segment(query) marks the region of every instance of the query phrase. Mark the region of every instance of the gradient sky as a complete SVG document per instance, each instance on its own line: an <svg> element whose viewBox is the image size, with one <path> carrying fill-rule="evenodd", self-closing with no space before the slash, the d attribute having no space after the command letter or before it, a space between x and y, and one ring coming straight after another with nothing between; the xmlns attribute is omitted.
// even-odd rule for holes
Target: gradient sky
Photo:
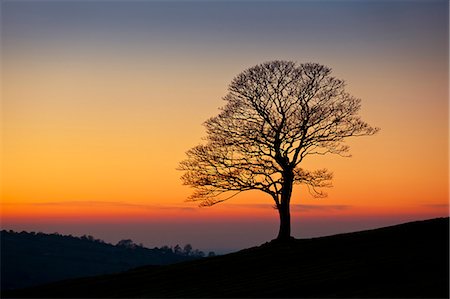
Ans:
<svg viewBox="0 0 450 299"><path fill-rule="evenodd" d="M2 195L1 206L2 228L8 229L94 235L111 243L127 238L153 246L191 243L200 249L231 250L259 244L275 237L278 229L278 217L270 197L258 192L243 193L226 203L209 208L197 208L195 204L183 202L193 190L181 184L177 163L185 158L185 151L198 144L205 135L203 121L217 114L231 79L249 66L275 59L322 63L331 67L335 76L346 81L348 91L363 100L361 113L365 121L383 130L375 136L349 140L353 157L348 159L337 156L312 157L303 164L305 168L327 168L336 174L326 199L313 199L303 187L296 188L293 197L293 234L297 237L308 237L363 229L414 220L448 215L448 11L449 1L113 1L24 1L1 1L2 123Z"/></svg>

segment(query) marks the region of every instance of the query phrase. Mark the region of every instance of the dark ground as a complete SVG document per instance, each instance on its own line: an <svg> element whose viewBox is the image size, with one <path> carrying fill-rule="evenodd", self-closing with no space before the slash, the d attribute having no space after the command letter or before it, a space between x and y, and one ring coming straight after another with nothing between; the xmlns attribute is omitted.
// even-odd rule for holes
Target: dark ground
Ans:
<svg viewBox="0 0 450 299"><path fill-rule="evenodd" d="M449 218L438 218L368 231L319 238L295 240L287 244L269 243L227 255L163 266L142 267L118 274L64 281L33 288L13 291L2 295L9 297L171 297L276 297L310 297L327 298L331 297L400 298L449 298Z"/></svg>

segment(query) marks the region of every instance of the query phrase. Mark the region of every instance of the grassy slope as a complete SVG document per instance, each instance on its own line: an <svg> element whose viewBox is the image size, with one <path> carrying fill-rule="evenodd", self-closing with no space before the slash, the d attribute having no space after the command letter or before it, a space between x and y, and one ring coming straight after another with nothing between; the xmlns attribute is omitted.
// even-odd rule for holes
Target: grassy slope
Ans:
<svg viewBox="0 0 450 299"><path fill-rule="evenodd" d="M41 297L429 297L448 297L449 259L449 218L440 218L373 230L313 239L296 240L288 244L267 243L261 246L218 257L158 267L143 267L119 274L73 280L17 291L6 295L10 296Z"/></svg>

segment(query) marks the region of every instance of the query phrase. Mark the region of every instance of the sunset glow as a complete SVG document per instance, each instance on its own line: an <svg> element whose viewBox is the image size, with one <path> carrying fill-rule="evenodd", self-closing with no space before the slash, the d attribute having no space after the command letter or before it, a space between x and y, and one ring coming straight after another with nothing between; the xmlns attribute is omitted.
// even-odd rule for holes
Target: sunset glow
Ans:
<svg viewBox="0 0 450 299"><path fill-rule="evenodd" d="M182 232L197 247L223 247L221 240L228 240L230 249L257 244L274 238L278 217L271 198L259 192L242 193L225 203L208 208L198 208L195 203L184 202L193 190L181 184L178 163L185 158L185 151L201 142L205 134L202 122L218 113L232 77L249 67L273 59L285 59L300 62L317 62L331 67L335 76L346 81L348 92L363 100L361 114L364 120L382 130L371 138L354 138L349 141L352 157L326 156L309 157L302 167L309 169L327 168L334 173L333 188L327 189L328 198L314 199L303 186L297 186L292 197L293 235L299 238L362 229L411 220L448 216L448 140L448 1L352 1L244 2L102 1L1 1L2 98L2 188L1 211L2 229L55 231L82 235L83 223L89 223L97 237L110 241L131 237L149 246L181 243ZM239 223L243 231L259 231L248 240L226 234L226 223L235 231L234 223ZM131 225L140 233L115 230L111 227L122 224ZM163 225L176 225L179 231L170 238ZM270 225L254 225L266 222Z"/></svg>

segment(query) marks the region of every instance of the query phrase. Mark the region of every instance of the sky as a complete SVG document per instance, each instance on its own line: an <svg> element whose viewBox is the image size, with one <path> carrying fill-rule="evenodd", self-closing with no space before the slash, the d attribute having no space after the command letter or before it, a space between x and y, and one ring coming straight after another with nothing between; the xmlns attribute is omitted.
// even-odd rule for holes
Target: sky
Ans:
<svg viewBox="0 0 450 299"><path fill-rule="evenodd" d="M307 169L327 168L334 173L333 188L326 190L328 198L314 199L302 185L295 188L292 199L292 234L298 238L315 237L449 215L448 132L449 3L443 0L388 1L78 1L5 1L1 2L2 177L1 229L53 232L77 235L90 234L111 243L130 238L149 247L190 243L196 248L226 252L260 244L277 237L278 216L270 196L252 191L243 193L224 203L206 209L185 201L193 189L182 184L177 167L188 149L199 144L206 135L202 122L218 113L231 80L242 71L257 64L276 59L320 63L331 67L335 77L345 80L347 91L362 100L361 118L381 130L376 136L349 139L352 158L335 156L311 157L302 164Z"/></svg>

